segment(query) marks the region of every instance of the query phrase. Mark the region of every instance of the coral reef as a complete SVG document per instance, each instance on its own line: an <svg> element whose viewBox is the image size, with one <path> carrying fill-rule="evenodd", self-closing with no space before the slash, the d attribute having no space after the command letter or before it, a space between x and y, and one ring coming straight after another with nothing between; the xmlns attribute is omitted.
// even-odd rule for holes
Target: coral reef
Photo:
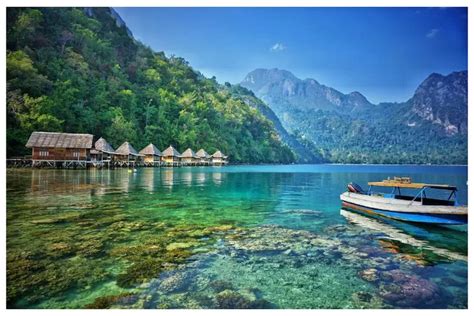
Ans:
<svg viewBox="0 0 474 316"><path fill-rule="evenodd" d="M386 304L385 304L380 296L376 295L366 292L359 291L354 293L353 294L351 298L355 305L359 308L362 308L377 309L390 307Z"/></svg>
<svg viewBox="0 0 474 316"><path fill-rule="evenodd" d="M378 273L377 269L373 268L370 268L359 272L360 277L365 280L371 282L377 281L379 279L378 277Z"/></svg>
<svg viewBox="0 0 474 316"><path fill-rule="evenodd" d="M230 282L222 280L214 280L210 282L209 283L210 288L217 293L221 292L225 290L233 290L234 288L234 286Z"/></svg>
<svg viewBox="0 0 474 316"><path fill-rule="evenodd" d="M264 299L251 300L248 298L242 295L237 292L227 289L217 294L216 298L217 302L217 308L224 309L265 309L272 308L272 304Z"/></svg>
<svg viewBox="0 0 474 316"><path fill-rule="evenodd" d="M390 270L382 273L382 279L384 282L380 287L380 295L384 300L402 307L417 307L436 306L436 302L439 298L440 294L440 290L437 285L430 281L400 270Z"/></svg>
<svg viewBox="0 0 474 316"><path fill-rule="evenodd" d="M132 304L136 302L138 298L137 295L129 293L123 293L118 295L112 296L107 296L99 297L92 303L85 305L84 308L89 309L107 309L111 308L114 304L124 305L128 305Z"/></svg>

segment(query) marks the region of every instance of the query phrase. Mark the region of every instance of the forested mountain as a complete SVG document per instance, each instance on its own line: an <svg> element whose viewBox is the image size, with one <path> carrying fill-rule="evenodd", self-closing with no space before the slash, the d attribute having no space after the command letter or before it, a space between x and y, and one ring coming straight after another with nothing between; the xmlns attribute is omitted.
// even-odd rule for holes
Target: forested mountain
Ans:
<svg viewBox="0 0 474 316"><path fill-rule="evenodd" d="M184 59L177 57L167 57L161 52L156 52L136 41L119 16L110 8L7 8L7 156L21 155L28 152L24 146L30 133L35 130L42 131L82 132L104 137L115 147L128 140L139 150L152 141L160 150L171 144L182 150L190 147L195 149L204 148L209 152L219 149L230 157L233 162L256 163L260 162L287 163L295 160L295 155L281 140L272 122L230 89L217 83L214 79L208 79L190 67Z"/></svg>
<svg viewBox="0 0 474 316"><path fill-rule="evenodd" d="M445 164L467 164L467 72L455 72L447 76L432 73L417 89L413 97L404 103L383 103L376 105L372 104L359 92L344 94L332 88L323 85L312 79L300 80L288 71L276 69L258 69L248 74L241 84L252 91L272 108L286 129L297 136L307 147L327 161L342 163L422 163Z"/></svg>
<svg viewBox="0 0 474 316"><path fill-rule="evenodd" d="M261 100L255 96L253 92L239 85L231 85L226 82L225 86L231 92L234 97L242 99L247 104L256 109L268 119L272 122L276 130L282 141L290 147L296 153L296 161L300 163L318 163L325 162L321 155L312 151L305 146L303 141L292 134L289 134L285 128L282 125L279 119L270 107Z"/></svg>

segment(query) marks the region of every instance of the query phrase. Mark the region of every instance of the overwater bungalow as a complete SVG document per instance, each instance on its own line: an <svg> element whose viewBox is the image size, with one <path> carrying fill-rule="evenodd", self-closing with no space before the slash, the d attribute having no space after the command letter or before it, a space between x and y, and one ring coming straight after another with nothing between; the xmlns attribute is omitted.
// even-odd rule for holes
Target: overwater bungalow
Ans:
<svg viewBox="0 0 474 316"><path fill-rule="evenodd" d="M109 164L112 160L115 153L114 149L105 139L101 137L95 142L94 147L91 151L91 159L93 162Z"/></svg>
<svg viewBox="0 0 474 316"><path fill-rule="evenodd" d="M151 143L143 149L138 153L144 156L144 165L147 166L160 166L161 162L162 153L158 149L156 146Z"/></svg>
<svg viewBox="0 0 474 316"><path fill-rule="evenodd" d="M178 166L180 165L181 155L174 147L170 145L169 147L162 152L162 162L167 166Z"/></svg>
<svg viewBox="0 0 474 316"><path fill-rule="evenodd" d="M208 154L204 149L200 149L197 153L196 151L196 156L197 156L201 165L207 165L211 164L211 155Z"/></svg>
<svg viewBox="0 0 474 316"><path fill-rule="evenodd" d="M133 146L128 142L124 142L115 152L115 161L118 166L128 166L126 167L135 166L141 163L142 161L143 155L139 154Z"/></svg>
<svg viewBox="0 0 474 316"><path fill-rule="evenodd" d="M89 134L63 133L51 132L33 132L30 136L25 147L32 149L32 166L45 167L86 167L87 162L90 158L90 153L93 143L93 135Z"/></svg>
<svg viewBox="0 0 474 316"><path fill-rule="evenodd" d="M221 151L217 150L212 156L212 164L215 165L222 165L227 164L227 159L228 157L224 155Z"/></svg>
<svg viewBox="0 0 474 316"><path fill-rule="evenodd" d="M190 148L187 148L181 155L181 163L185 165L196 165L198 164L200 160L199 158L194 151Z"/></svg>
<svg viewBox="0 0 474 316"><path fill-rule="evenodd" d="M218 149L213 155L209 155L202 147L196 154L190 147L181 154L171 145L162 152L156 146L151 143L138 152L129 142L124 142L116 151L102 136L93 144L94 135L90 134L43 132L33 132L25 146L32 149L32 156L12 159L7 159L7 166L20 167L28 166L69 168L84 167L114 167L147 166L215 165L227 165L227 157Z"/></svg>

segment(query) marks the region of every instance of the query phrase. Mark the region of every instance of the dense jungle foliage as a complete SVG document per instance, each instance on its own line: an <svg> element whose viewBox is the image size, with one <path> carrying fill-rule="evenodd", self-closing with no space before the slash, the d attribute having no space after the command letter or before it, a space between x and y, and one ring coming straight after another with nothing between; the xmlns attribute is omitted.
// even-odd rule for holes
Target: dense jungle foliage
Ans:
<svg viewBox="0 0 474 316"><path fill-rule="evenodd" d="M311 116L306 113L294 113L295 117L299 117L302 126L308 126L306 130L297 130L296 134L302 144L326 161L339 163L372 164L467 164L467 139L465 135L458 135L451 137L446 137L439 132L440 128L434 128L430 122L422 122L416 131L394 118L400 117L388 110L385 111L386 117L378 121L368 119L364 117L356 119L350 116L320 110L316 110ZM307 134L311 137L303 137Z"/></svg>
<svg viewBox="0 0 474 316"><path fill-rule="evenodd" d="M156 52L133 39L124 25L120 25L110 8L81 9L77 8L8 8L7 13L7 153L9 157L28 154L29 150L24 147L31 131L52 131L89 133L106 138L115 148L125 141L130 141L138 151L151 142L161 149L173 144L180 152L191 146L195 151L202 147L211 153L218 149L227 154L232 162L259 163L287 163L295 161L295 155L279 138L272 122L224 86L192 69L184 59L175 56L167 57L163 52Z"/></svg>

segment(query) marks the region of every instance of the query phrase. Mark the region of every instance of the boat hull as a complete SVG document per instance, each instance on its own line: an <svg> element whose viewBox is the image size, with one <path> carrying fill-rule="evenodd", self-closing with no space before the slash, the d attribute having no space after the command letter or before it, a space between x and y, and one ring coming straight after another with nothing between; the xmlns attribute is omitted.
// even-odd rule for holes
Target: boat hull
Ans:
<svg viewBox="0 0 474 316"><path fill-rule="evenodd" d="M352 193L349 195L345 193L341 195L342 204L343 208L356 212L372 216L380 216L392 219L409 222L430 224L451 225L460 225L467 224L467 209L452 207L444 212L440 210L433 211L430 207L426 208L426 212L422 211L423 207L419 205L414 206L406 205L396 205L396 201L391 200L384 204L380 198L375 198L364 196L359 198Z"/></svg>
<svg viewBox="0 0 474 316"><path fill-rule="evenodd" d="M420 223L424 223L446 225L460 225L467 224L467 216L460 215L456 215L430 214L412 213L408 213L389 211L379 210L366 207L345 202L342 203L343 208L359 213L361 213L373 216L380 216L402 221Z"/></svg>

